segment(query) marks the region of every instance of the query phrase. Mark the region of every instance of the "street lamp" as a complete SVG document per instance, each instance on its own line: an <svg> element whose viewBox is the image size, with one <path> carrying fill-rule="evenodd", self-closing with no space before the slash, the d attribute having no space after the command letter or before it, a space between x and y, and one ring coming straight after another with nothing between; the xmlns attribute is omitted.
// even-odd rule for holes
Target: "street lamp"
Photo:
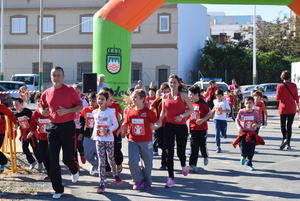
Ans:
<svg viewBox="0 0 300 201"><path fill-rule="evenodd" d="M254 5L254 9L253 22L253 85L256 85L257 83L257 71L256 66L257 68L256 53L256 5Z"/></svg>
<svg viewBox="0 0 300 201"><path fill-rule="evenodd" d="M43 36L43 0L40 0L40 9L39 26L39 80L38 89L41 93L42 90L43 78L43 40L42 42Z"/></svg>
<svg viewBox="0 0 300 201"><path fill-rule="evenodd" d="M4 33L4 0L1 0L1 30L0 37L1 45L0 50L1 48L0 57L0 80L3 80L4 78L4 56L3 58L4 50L4 41L3 37Z"/></svg>

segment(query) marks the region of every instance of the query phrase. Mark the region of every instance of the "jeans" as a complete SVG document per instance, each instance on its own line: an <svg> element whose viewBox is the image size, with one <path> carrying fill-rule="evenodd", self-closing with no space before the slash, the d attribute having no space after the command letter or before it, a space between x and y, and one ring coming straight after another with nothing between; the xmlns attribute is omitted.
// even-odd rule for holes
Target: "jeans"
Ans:
<svg viewBox="0 0 300 201"><path fill-rule="evenodd" d="M221 120L215 119L214 122L216 134L215 138L216 140L216 145L219 149L220 145L220 144L221 142L220 143L221 134L225 139L227 136L227 121L225 120Z"/></svg>

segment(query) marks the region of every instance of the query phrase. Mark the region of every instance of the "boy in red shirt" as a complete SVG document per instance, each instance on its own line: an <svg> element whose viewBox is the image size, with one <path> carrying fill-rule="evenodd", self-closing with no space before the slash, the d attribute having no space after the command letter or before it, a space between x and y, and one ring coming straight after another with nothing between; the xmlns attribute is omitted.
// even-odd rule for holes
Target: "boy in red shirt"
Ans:
<svg viewBox="0 0 300 201"><path fill-rule="evenodd" d="M232 118L234 122L235 120L235 118L234 111L237 100L234 95L233 92L234 91L228 90L227 91L227 95L225 99L226 99L229 104L229 105L231 109L231 111L228 116Z"/></svg>
<svg viewBox="0 0 300 201"><path fill-rule="evenodd" d="M128 146L129 168L134 182L133 190L141 190L142 188L147 191L151 188L152 181L151 174L153 163L153 153L152 130L152 125L158 121L158 119L153 111L149 110L145 105L146 92L140 89L135 90L131 96L134 107L126 113L124 120L123 132L122 133L124 137L128 129ZM143 161L144 166L142 169L139 165L139 160Z"/></svg>
<svg viewBox="0 0 300 201"><path fill-rule="evenodd" d="M15 127L17 128L19 126L21 134L20 141L21 139L23 152L25 154L28 162L30 164L29 169L31 170L35 167L36 163L37 165L36 158L38 162L39 163L38 168L40 171L43 167L42 166L42 162L40 158L39 153L36 146L37 145L37 141L33 133L30 133L30 123L32 115L32 111L28 108L24 108L24 103L22 99L20 98L14 98L13 101L14 108L16 109L15 118L16 116L17 123ZM35 158L32 155L29 149L29 144L34 152Z"/></svg>
<svg viewBox="0 0 300 201"><path fill-rule="evenodd" d="M118 121L118 130L117 128L114 132L113 130L114 138L114 154L115 160L119 174L122 170L123 154L121 148L122 150L122 138L120 134L121 130L121 127L123 119L123 110L118 102L113 99L114 93L114 91L110 88L103 87L100 91L105 91L109 93L108 106L108 108L113 109L116 117ZM111 168L109 162L108 164L108 160L106 160L106 171L107 173L111 171Z"/></svg>
<svg viewBox="0 0 300 201"><path fill-rule="evenodd" d="M154 88L149 88L149 93L148 91L149 95L147 96L146 97L146 101L145 101L147 106L150 107L153 102L156 98L156 89Z"/></svg>
<svg viewBox="0 0 300 201"><path fill-rule="evenodd" d="M98 159L95 141L91 139L92 134L93 132L94 122L94 118L92 112L96 109L98 108L96 96L96 92L93 92L88 95L89 103L90 105L83 108L80 118L81 126L81 132L79 133L83 133L84 139L83 138L84 155L86 159L92 166L89 172L91 176L95 174L97 169L98 169Z"/></svg>
<svg viewBox="0 0 300 201"><path fill-rule="evenodd" d="M262 126L266 126L267 124L267 113L266 106L263 100L263 95L261 91L256 91L253 93L254 103L254 107L253 107L258 113L259 119L262 125Z"/></svg>
<svg viewBox="0 0 300 201"><path fill-rule="evenodd" d="M189 125L191 134L191 153L189 162L190 168L189 170L193 172L197 172L197 163L199 152L199 148L200 148L202 156L204 159L204 165L206 166L208 163L208 157L206 145L207 135L208 126L207 121L210 117L212 113L207 103L201 98L201 94L200 89L199 87L194 85L194 86L190 87L189 90L189 96L192 102L193 102L193 106L194 112L191 114L190 119Z"/></svg>
<svg viewBox="0 0 300 201"><path fill-rule="evenodd" d="M0 104L0 175L4 170L4 165L6 165L8 161L5 155L1 152L1 148L4 141L6 126L5 116L6 116L12 121L16 123L15 117L14 116L11 110L3 104Z"/></svg>
<svg viewBox="0 0 300 201"><path fill-rule="evenodd" d="M33 112L30 123L30 129L31 135L34 134L35 138L36 136L37 142L36 147L40 155L42 161L45 167L47 174L48 175L44 178L49 180L49 174L50 160L48 146L48 140L46 128L48 126L51 121L50 122L49 114L45 116L40 113L39 109L38 109ZM40 99L41 97L41 93L37 93L35 97L35 101L39 104Z"/></svg>

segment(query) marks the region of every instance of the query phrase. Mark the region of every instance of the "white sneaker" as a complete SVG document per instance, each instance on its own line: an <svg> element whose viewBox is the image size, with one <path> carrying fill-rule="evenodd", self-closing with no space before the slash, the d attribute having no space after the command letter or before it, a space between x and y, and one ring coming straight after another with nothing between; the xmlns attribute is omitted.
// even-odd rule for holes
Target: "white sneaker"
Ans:
<svg viewBox="0 0 300 201"><path fill-rule="evenodd" d="M96 173L97 169L97 166L96 169L93 165L90 169L89 173L91 174L89 175L94 175Z"/></svg>
<svg viewBox="0 0 300 201"><path fill-rule="evenodd" d="M44 168L42 163L38 163L38 170L43 170L43 168Z"/></svg>
<svg viewBox="0 0 300 201"><path fill-rule="evenodd" d="M56 193L54 194L53 194L52 198L55 199L60 199L62 195L62 193Z"/></svg>
<svg viewBox="0 0 300 201"><path fill-rule="evenodd" d="M71 177L72 183L76 183L78 181L79 177L79 170L76 174L72 174Z"/></svg>
<svg viewBox="0 0 300 201"><path fill-rule="evenodd" d="M34 169L37 163L36 161L34 162L31 164L30 163L29 170L30 170Z"/></svg>

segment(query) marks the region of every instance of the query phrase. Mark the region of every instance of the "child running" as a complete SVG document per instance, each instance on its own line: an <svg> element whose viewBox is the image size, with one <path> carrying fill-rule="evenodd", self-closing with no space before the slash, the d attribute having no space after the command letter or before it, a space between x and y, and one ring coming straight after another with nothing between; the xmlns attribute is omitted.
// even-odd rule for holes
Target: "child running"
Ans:
<svg viewBox="0 0 300 201"><path fill-rule="evenodd" d="M130 110L126 110L124 121L122 134L124 137L126 133L127 135L129 142L128 143L128 147L129 167L134 184L133 186L133 190L143 190L148 191L151 187L152 181L151 174L153 163L153 154L152 131L152 124L157 123L157 118L154 112L148 109L145 105L146 92L141 89L136 89L131 96L133 105L133 106ZM143 160L144 167L141 168L139 165L140 160Z"/></svg>
<svg viewBox="0 0 300 201"><path fill-rule="evenodd" d="M228 116L232 118L233 121L235 121L235 116L234 112L236 103L237 103L237 99L234 96L233 91L229 90L227 90L227 92L226 99L229 104L230 108L230 112Z"/></svg>
<svg viewBox="0 0 300 201"><path fill-rule="evenodd" d="M94 110L93 113L95 123L92 138L94 140L96 140L96 144L97 152L99 160L99 170L100 184L96 191L99 193L103 193L105 190L105 179L106 153L114 175L116 184L121 184L122 180L119 177L114 157L114 138L113 131L118 128L118 123L113 110L107 107L109 96L108 92L100 91L97 95L97 103L99 108Z"/></svg>
<svg viewBox="0 0 300 201"><path fill-rule="evenodd" d="M90 172L89 170L90 175L94 175L95 174L97 169L98 169L98 159L95 141L91 139L93 131L94 125L94 118L92 112L96 109L98 108L96 94L97 93L93 92L88 95L89 105L89 106L84 107L81 113L80 117L81 129L80 133L83 133L84 138L83 141L83 145L84 155L86 159L91 165Z"/></svg>
<svg viewBox="0 0 300 201"><path fill-rule="evenodd" d="M262 126L267 126L267 113L266 106L263 100L263 93L260 91L256 91L253 93L254 103L254 107L253 107L258 113L259 119L260 121ZM259 130L258 128L257 133Z"/></svg>
<svg viewBox="0 0 300 201"><path fill-rule="evenodd" d="M224 98L224 94L223 90L219 89L215 92L216 98L213 102L214 104L213 112L215 113L214 117L214 121L216 134L215 138L216 140L216 153L221 153L221 139L220 141L221 135L226 139L227 137L227 113L230 113L231 110L229 105L227 101Z"/></svg>
<svg viewBox="0 0 300 201"><path fill-rule="evenodd" d="M233 143L234 148L235 147L239 144L241 152L241 159L240 161L241 165L246 165L247 169L252 170L250 171L254 170L254 168L252 162L253 157L255 152L255 146L257 145L261 145L265 144L264 140L259 136L257 132L256 132L259 127L261 122L260 123L259 117L257 111L255 111L253 107L254 103L254 101L253 97L246 97L245 100L244 105L245 103L245 108L240 110L237 116L236 123L238 130L239 134L237 138Z"/></svg>
<svg viewBox="0 0 300 201"><path fill-rule="evenodd" d="M30 133L30 121L32 116L32 112L29 108L24 108L24 103L22 99L20 98L15 98L14 100L13 98L13 103L14 107L16 110L15 116L17 120L18 125L15 125L15 128L20 127L21 136L20 139L21 143L22 141L22 146L23 152L26 156L26 158L29 164L30 164L29 169L30 170L34 169L37 163L36 160L37 158L38 164L38 168L39 170L43 169L43 165L41 159L40 161L39 153L36 146L37 142L35 137L33 133ZM36 159L33 157L29 149L29 145L31 146L34 153Z"/></svg>
<svg viewBox="0 0 300 201"><path fill-rule="evenodd" d="M197 163L199 151L199 147L200 148L202 156L204 159L204 166L208 165L208 157L206 145L207 135L208 126L207 121L210 117L211 113L211 111L207 103L201 98L201 94L200 89L199 87L194 85L195 86L190 87L189 90L189 96L192 102L194 111L193 112L190 116L190 120L189 124L191 136L190 142L191 148L191 154L189 162L190 167L189 171L197 173Z"/></svg>
<svg viewBox="0 0 300 201"><path fill-rule="evenodd" d="M38 109L33 112L32 117L30 123L30 130L31 134L34 134L37 140L37 142L36 147L39 153L46 170L46 174L47 174L44 179L45 180L49 179L49 174L50 160L48 146L48 140L46 128L49 123L51 122L50 120L49 113L46 117L40 113L39 109ZM38 105L41 97L41 93L37 93L35 96L35 100Z"/></svg>

